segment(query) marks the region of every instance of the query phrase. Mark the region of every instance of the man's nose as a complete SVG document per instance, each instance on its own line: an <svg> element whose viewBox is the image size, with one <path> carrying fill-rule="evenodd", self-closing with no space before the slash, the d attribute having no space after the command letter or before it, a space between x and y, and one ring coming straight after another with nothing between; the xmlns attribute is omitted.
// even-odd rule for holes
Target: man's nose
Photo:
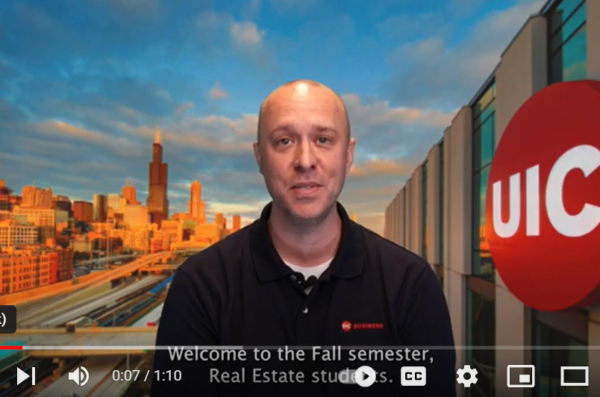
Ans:
<svg viewBox="0 0 600 397"><path fill-rule="evenodd" d="M302 170L306 170L315 167L316 161L314 150L310 142L306 140L302 140L297 147L295 152L296 158L295 165L297 169Z"/></svg>

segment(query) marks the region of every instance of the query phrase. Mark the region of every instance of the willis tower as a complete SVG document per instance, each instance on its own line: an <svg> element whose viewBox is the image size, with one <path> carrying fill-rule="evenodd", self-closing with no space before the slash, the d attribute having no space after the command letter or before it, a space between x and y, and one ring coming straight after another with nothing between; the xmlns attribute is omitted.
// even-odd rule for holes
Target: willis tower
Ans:
<svg viewBox="0 0 600 397"><path fill-rule="evenodd" d="M161 142L160 130L157 125L153 145L152 162L149 163L149 182L147 204L148 213L150 214L152 223L156 223L160 227L162 220L168 219L169 215L168 209L169 205L167 196L168 164L163 162L163 148Z"/></svg>

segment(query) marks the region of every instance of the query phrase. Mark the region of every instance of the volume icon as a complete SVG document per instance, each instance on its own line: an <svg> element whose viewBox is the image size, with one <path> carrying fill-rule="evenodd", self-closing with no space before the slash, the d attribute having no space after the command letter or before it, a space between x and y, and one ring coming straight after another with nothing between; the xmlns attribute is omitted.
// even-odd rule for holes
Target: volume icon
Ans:
<svg viewBox="0 0 600 397"><path fill-rule="evenodd" d="M82 366L77 368L72 372L69 372L68 376L68 380L73 380L76 384L80 386L84 386L89 380L89 373L85 367Z"/></svg>

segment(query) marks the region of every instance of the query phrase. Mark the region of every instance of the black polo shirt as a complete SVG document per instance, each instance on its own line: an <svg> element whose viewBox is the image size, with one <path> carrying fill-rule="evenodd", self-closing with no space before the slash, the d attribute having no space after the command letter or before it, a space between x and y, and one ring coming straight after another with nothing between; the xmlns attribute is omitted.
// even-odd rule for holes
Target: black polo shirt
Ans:
<svg viewBox="0 0 600 397"><path fill-rule="evenodd" d="M455 397L455 350L448 309L440 283L430 266L421 258L350 220L342 205L338 203L337 208L342 221L342 236L336 256L308 295L300 287L297 274L284 263L274 248L267 225L272 204L267 205L258 220L190 258L178 268L164 305L157 336L152 397L175 396L236 396L254 394L262 396L281 395L308 396L408 396ZM354 370L364 365L372 367L377 372L377 382L368 388L340 382L339 371ZM401 367L424 367L426 386L401 386ZM406 368L405 381L424 369ZM243 346L246 360L228 347ZM291 357L294 348L303 348L304 357ZM202 346L221 346L224 350L207 352ZM263 357L255 360L253 348L259 348ZM282 361L277 350L288 347L292 352L282 351ZM173 356L176 346L181 356Z"/></svg>

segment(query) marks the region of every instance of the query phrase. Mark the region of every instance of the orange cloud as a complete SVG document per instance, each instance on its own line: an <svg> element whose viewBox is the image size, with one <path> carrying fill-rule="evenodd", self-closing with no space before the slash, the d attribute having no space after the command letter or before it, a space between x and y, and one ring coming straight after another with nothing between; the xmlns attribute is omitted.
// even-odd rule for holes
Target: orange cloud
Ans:
<svg viewBox="0 0 600 397"><path fill-rule="evenodd" d="M372 159L362 163L363 164L353 164L348 177L355 178L368 178L380 176L409 176L412 172L415 166L408 164L406 164L387 159L381 160Z"/></svg>
<svg viewBox="0 0 600 397"><path fill-rule="evenodd" d="M103 146L112 150L116 153L120 155L134 156L140 153L141 148L134 142L125 137L116 137L112 135L96 131L75 126L71 124L56 120L49 120L33 125L33 130L39 134L64 138L81 142Z"/></svg>
<svg viewBox="0 0 600 397"><path fill-rule="evenodd" d="M227 93L221 88L220 82L217 81L214 85L210 90L209 95L210 99L213 100L225 98L227 97Z"/></svg>
<svg viewBox="0 0 600 397"><path fill-rule="evenodd" d="M361 98L356 94L347 94L342 96L350 114L352 119L357 121L357 123L366 126L395 125L403 126L412 124L423 126L434 127L442 129L449 125L456 112L445 112L424 108L396 107L391 107L387 101L379 100L375 102L367 104L361 102Z"/></svg>
<svg viewBox="0 0 600 397"><path fill-rule="evenodd" d="M104 145L110 142L111 138L101 133L74 126L70 124L55 120L50 120L38 124L35 126L35 130L46 135L57 135L98 144L102 144Z"/></svg>
<svg viewBox="0 0 600 397"><path fill-rule="evenodd" d="M188 109L192 109L194 106L193 102L185 102L187 103L183 103L177 107L176 112L177 115L180 116L184 114Z"/></svg>
<svg viewBox="0 0 600 397"><path fill-rule="evenodd" d="M237 44L241 46L255 46L261 43L262 39L265 34L265 30L259 30L256 24L252 22L233 22L230 26L230 32L232 40Z"/></svg>

